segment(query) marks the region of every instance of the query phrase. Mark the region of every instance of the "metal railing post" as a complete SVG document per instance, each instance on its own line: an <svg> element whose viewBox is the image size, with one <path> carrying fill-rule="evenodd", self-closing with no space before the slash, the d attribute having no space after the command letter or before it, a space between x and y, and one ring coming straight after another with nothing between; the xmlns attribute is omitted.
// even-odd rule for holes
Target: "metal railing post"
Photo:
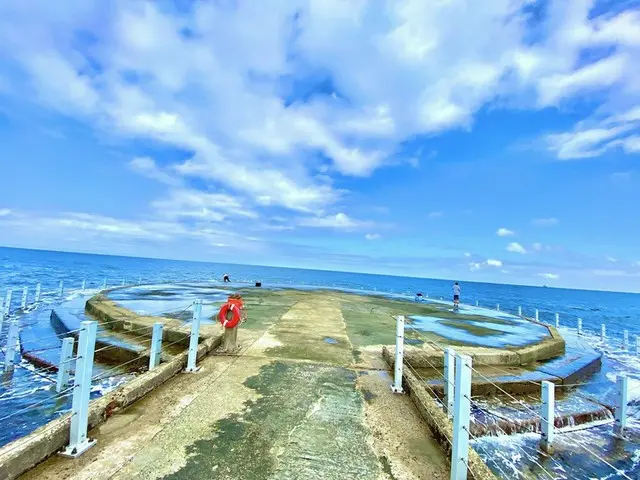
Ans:
<svg viewBox="0 0 640 480"><path fill-rule="evenodd" d="M617 389L615 415L614 433L621 436L623 435L626 427L627 415L628 391L628 379L626 375L619 375L617 378Z"/></svg>
<svg viewBox="0 0 640 480"><path fill-rule="evenodd" d="M577 323L577 331L578 335L582 335L582 318L578 318Z"/></svg>
<svg viewBox="0 0 640 480"><path fill-rule="evenodd" d="M451 480L466 480L468 468L469 434L471 387L472 361L471 357L462 355L456 355L455 378L455 393L453 437L453 441L451 463Z"/></svg>
<svg viewBox="0 0 640 480"><path fill-rule="evenodd" d="M455 350L450 347L445 349L444 356L444 408L449 418L453 418L454 409L455 391L454 387L455 381Z"/></svg>
<svg viewBox="0 0 640 480"><path fill-rule="evenodd" d="M17 320L14 320L9 323L9 328L7 337L7 341L5 353L5 361L4 372L12 372L14 369L16 348L18 340L19 324Z"/></svg>
<svg viewBox="0 0 640 480"><path fill-rule="evenodd" d="M41 283L37 283L36 286L35 292L35 296L34 303L38 303L40 302L41 292Z"/></svg>
<svg viewBox="0 0 640 480"><path fill-rule="evenodd" d="M4 317L8 317L9 316L11 312L11 308L12 296L13 293L11 289L8 289L7 292L5 299L3 313Z"/></svg>
<svg viewBox="0 0 640 480"><path fill-rule="evenodd" d="M542 419L541 424L541 430L542 434L540 446L542 450L549 454L552 454L554 450L553 444L555 431L554 432L555 412L555 387L554 383L547 381L542 381L541 415Z"/></svg>
<svg viewBox="0 0 640 480"><path fill-rule="evenodd" d="M21 308L23 311L26 310L27 304L28 292L28 288L26 285L23 289L21 301Z"/></svg>
<svg viewBox="0 0 640 480"><path fill-rule="evenodd" d="M150 353L149 370L153 370L156 366L160 364L163 332L163 323L159 322L156 322L153 327L153 330L151 342L151 349Z"/></svg>
<svg viewBox="0 0 640 480"><path fill-rule="evenodd" d="M556 328L559 328L560 326L560 317L559 313L556 313L555 316L555 322Z"/></svg>
<svg viewBox="0 0 640 480"><path fill-rule="evenodd" d="M194 308L193 317L191 328L188 357L186 372L191 373L195 372L199 369L196 365L199 337L200 321L201 317L202 301L198 299L193 304Z"/></svg>
<svg viewBox="0 0 640 480"><path fill-rule="evenodd" d="M394 393L403 393L402 381L403 379L403 368L404 346L404 329L405 317L401 315L396 317L396 346L395 351L394 374L394 382L391 389Z"/></svg>
<svg viewBox="0 0 640 480"><path fill-rule="evenodd" d="M601 341L604 342L606 338L606 326L605 324L601 324Z"/></svg>
<svg viewBox="0 0 640 480"><path fill-rule="evenodd" d="M58 368L56 386L56 392L59 393L68 385L69 381L70 364L73 353L74 339L73 337L67 337L63 339L60 358L60 362Z"/></svg>
<svg viewBox="0 0 640 480"><path fill-rule="evenodd" d="M538 322L539 322L539 310L537 309L535 309L535 321Z"/></svg>
<svg viewBox="0 0 640 480"><path fill-rule="evenodd" d="M86 279L83 279L82 284L82 291L84 292L86 289Z"/></svg>
<svg viewBox="0 0 640 480"><path fill-rule="evenodd" d="M62 297L64 293L64 282L62 279L59 283L59 296Z"/></svg>
<svg viewBox="0 0 640 480"><path fill-rule="evenodd" d="M69 445L59 454L63 457L76 458L94 445L96 440L87 438L88 428L88 411L90 396L97 327L97 321L84 321L81 325L79 336L76 365L73 390L72 409Z"/></svg>
<svg viewBox="0 0 640 480"><path fill-rule="evenodd" d="M521 317L522 317L522 307L520 306L518 306L518 316Z"/></svg>

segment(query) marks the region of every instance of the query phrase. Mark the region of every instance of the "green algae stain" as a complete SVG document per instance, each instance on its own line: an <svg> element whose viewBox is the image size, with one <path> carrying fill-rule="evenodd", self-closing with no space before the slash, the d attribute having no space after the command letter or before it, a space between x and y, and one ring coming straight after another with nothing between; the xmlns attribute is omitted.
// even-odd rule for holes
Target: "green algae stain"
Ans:
<svg viewBox="0 0 640 480"><path fill-rule="evenodd" d="M344 368L322 365L275 362L263 367L260 373L244 382L246 386L256 391L261 396L255 401L246 402L244 411L216 422L210 438L197 440L187 448L186 466L164 479L298 479L335 479L378 478L381 466L367 441L369 433L364 425L362 396L355 388L355 373Z"/></svg>

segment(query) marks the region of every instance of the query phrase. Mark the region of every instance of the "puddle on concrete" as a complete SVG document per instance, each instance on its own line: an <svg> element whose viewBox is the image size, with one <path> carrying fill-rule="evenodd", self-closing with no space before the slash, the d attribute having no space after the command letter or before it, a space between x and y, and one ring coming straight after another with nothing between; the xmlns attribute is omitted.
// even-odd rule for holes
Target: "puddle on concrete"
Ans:
<svg viewBox="0 0 640 480"><path fill-rule="evenodd" d="M433 316L411 316L412 326L419 330L433 333L449 340L466 344L494 348L504 348L510 346L524 346L537 343L550 336L547 328L513 316L504 315L496 318L496 323L492 322L490 318L483 320L441 318Z"/></svg>

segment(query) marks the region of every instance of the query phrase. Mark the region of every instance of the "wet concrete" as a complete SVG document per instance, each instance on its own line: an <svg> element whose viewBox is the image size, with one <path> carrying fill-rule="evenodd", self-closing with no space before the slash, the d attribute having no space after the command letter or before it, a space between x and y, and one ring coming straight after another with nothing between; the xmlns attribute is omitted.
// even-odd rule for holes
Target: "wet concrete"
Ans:
<svg viewBox="0 0 640 480"><path fill-rule="evenodd" d="M245 296L250 321L239 331L240 354L231 356L214 355L202 360L199 373L177 376L120 414L113 417L89 435L98 439L97 445L76 461L52 458L26 475L27 479L80 478L158 478L285 479L302 478L443 479L448 477L447 459L407 397L396 397L390 392L388 376L375 370L380 361L380 349L362 334L355 343L349 334L350 325L341 308L342 294L331 295L308 292L281 294L247 292ZM327 337L337 340L333 345L324 341Z"/></svg>

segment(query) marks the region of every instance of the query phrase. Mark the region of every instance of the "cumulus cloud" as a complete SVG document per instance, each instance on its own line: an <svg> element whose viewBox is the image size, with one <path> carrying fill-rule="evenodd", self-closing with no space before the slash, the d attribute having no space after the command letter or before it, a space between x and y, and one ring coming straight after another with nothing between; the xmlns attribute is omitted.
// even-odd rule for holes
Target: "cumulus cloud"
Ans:
<svg viewBox="0 0 640 480"><path fill-rule="evenodd" d="M301 219L298 223L298 225L306 227L324 228L328 228L350 230L372 226L371 223L362 221L356 220L341 212L334 215L311 217Z"/></svg>
<svg viewBox="0 0 640 480"><path fill-rule="evenodd" d="M192 158L174 160L173 173L213 183L266 205L311 212L332 204L341 194L311 174L318 154L329 159L332 174L362 177L391 162L398 145L417 135L431 135L456 128L471 128L476 112L496 100L536 98L530 109L560 104L581 94L611 91L611 97L637 99L636 80L639 15L635 10L600 16L591 2L554 2L537 18L525 2L456 0L431 4L420 0L369 2L342 2L319 0L229 5L218 2L191 2L178 9L151 2L116 1L109 10L99 1L53 3L42 0L28 3L4 2L0 8L0 52L16 70L2 76L16 94L91 124L110 134L149 140L190 153ZM551 147L562 159L593 155L610 141L626 152L637 152L639 144L624 124L635 121L630 113L611 111L618 123L556 134L549 138ZM161 181L174 181L171 172L161 176L148 161L139 161L132 166ZM301 84L326 86L307 99L293 86ZM590 62L581 61L592 48L608 52ZM77 39L92 31L91 42L84 44Z"/></svg>
<svg viewBox="0 0 640 480"><path fill-rule="evenodd" d="M468 267L470 272L475 272L487 267L495 268L499 268L503 266L503 262L499 260L495 259L488 259L482 262L469 262Z"/></svg>
<svg viewBox="0 0 640 480"><path fill-rule="evenodd" d="M502 237L511 236L515 235L515 232L509 229L502 227L496 231L496 235Z"/></svg>
<svg viewBox="0 0 640 480"><path fill-rule="evenodd" d="M555 280L559 278L559 275L552 273L538 273L537 276L547 279Z"/></svg>
<svg viewBox="0 0 640 480"><path fill-rule="evenodd" d="M520 244L517 242L513 242L509 243L506 249L510 252L522 254L526 254L527 252L525 248Z"/></svg>
<svg viewBox="0 0 640 480"><path fill-rule="evenodd" d="M369 233L365 234L365 239L368 240L376 240L381 238L381 235L377 233Z"/></svg>
<svg viewBox="0 0 640 480"><path fill-rule="evenodd" d="M545 227L554 226L558 224L559 222L557 218L553 217L550 217L546 218L540 218L534 219L531 221L532 225L536 226Z"/></svg>

